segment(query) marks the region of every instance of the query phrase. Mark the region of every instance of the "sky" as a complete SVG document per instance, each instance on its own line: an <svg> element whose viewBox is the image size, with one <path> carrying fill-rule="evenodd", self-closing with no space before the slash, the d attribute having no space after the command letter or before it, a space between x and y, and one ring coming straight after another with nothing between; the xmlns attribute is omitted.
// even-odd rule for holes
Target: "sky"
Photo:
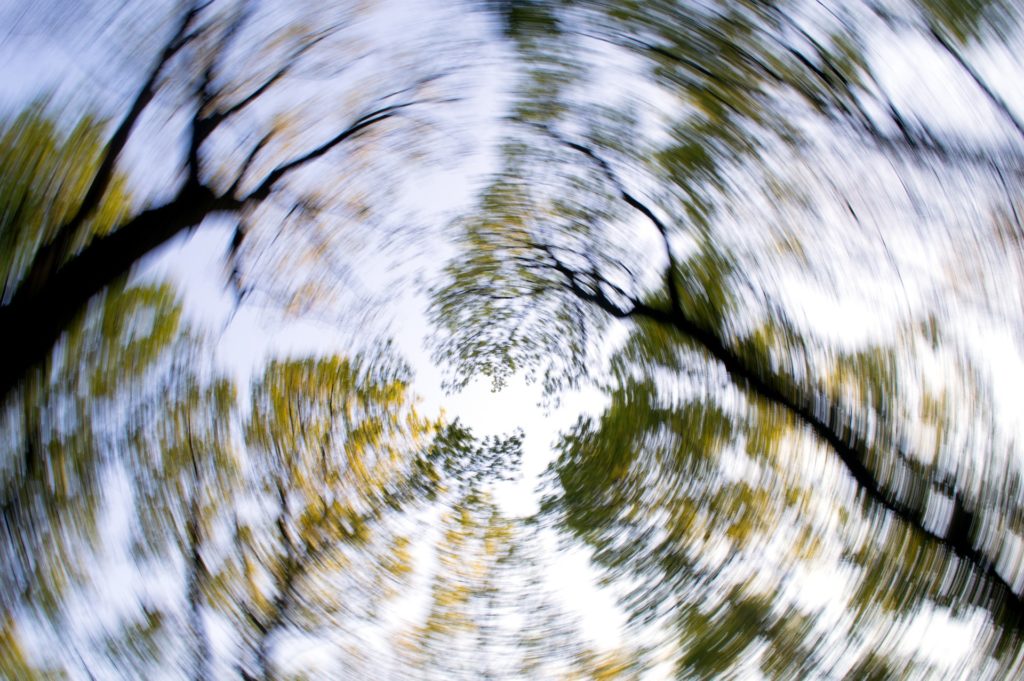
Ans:
<svg viewBox="0 0 1024 681"><path fill-rule="evenodd" d="M423 309L425 298L413 294L397 305L394 337L401 354L415 370L412 390L421 400L421 411L426 414L444 413L450 420L459 419L478 436L509 434L520 428L525 433L520 480L500 486L495 493L505 513L524 517L537 511L539 477L555 456L554 445L559 433L567 429L581 413L597 414L607 401L595 387L564 395L558 407L543 407L541 386L516 377L498 393L483 377L455 394L442 389L443 370L432 361L426 344L429 328ZM153 261L139 278L175 281L188 311L204 328L219 329L215 352L224 369L233 373L240 386L245 386L269 358L344 353L349 345L348 334L322 322L297 320L281 321L276 314L248 306L235 307L233 294L225 285L223 262L233 228L201 228ZM584 632L598 643L611 646L618 643L624 618L610 593L596 585L596 576L582 549L554 552L555 566L550 576L555 590L565 598L566 605L583 615Z"/></svg>
<svg viewBox="0 0 1024 681"><path fill-rule="evenodd" d="M293 320L282 323L279 316L247 303L236 309L232 293L228 290L224 261L234 225L208 224L183 237L145 265L138 278L167 277L178 282L189 313L215 331L218 360L244 384L267 358L345 350L352 332L323 323ZM597 413L605 400L595 389L565 396L559 409L546 410L540 407L540 386L517 379L498 394L484 381L475 382L456 395L446 395L441 388L442 375L422 343L428 332L422 297L410 296L398 302L393 325L398 346L416 370L414 391L421 396L425 413L444 412L469 424L479 435L507 433L519 427L526 433L522 482L503 490L499 498L509 513L528 514L536 508L536 481L553 456L552 444L560 431L572 423L580 413ZM875 60L885 64L883 86L938 123L986 134L998 126L998 117L981 105L964 82L939 92L921 90L920 82L954 82L948 61L920 44L886 45L876 49ZM0 61L8 66L0 75L0 102L12 108L38 92L42 82L98 83L93 70L98 65L71 54L43 35L0 39ZM1018 406L1024 401L1024 369L1019 342L1008 329L983 329L968 339L975 355L987 367L1003 423L1024 437ZM614 643L623 618L609 594L598 589L582 551L559 553L559 568L550 576L570 605L584 613L588 633L603 642ZM837 305L834 298L795 282L791 294L821 333L843 340L868 336L881 319L870 295ZM914 624L907 645L928 640L930 649L963 656L969 623L946 622L921 616ZM469 197L472 183L457 172L438 173L434 181L422 184L410 199L421 204L441 196L455 206ZM1019 62L997 51L990 57L972 56L983 72L993 75L992 82L1023 82L1007 74L1019 71ZM814 601L834 592L837 584L830 574L807 575L805 598ZM1024 110L1024 90L1007 88L1002 93L1018 112ZM472 170L477 172L488 163L483 158ZM943 98L947 106L933 107L936 98ZM924 268L942 265L924 260ZM451 207L438 205L438 214ZM932 75L920 78L922 68Z"/></svg>
<svg viewBox="0 0 1024 681"><path fill-rule="evenodd" d="M358 329L340 329L329 322L282 318L275 310L248 301L239 307L228 284L225 258L235 224L210 220L145 260L132 279L136 281L173 281L189 317L214 337L217 362L239 382L240 393L269 358L347 352ZM401 300L390 300L387 320L377 320L389 325L401 354L415 370L412 392L420 397L422 411L427 414L443 413L470 426L478 436L507 434L521 428L525 434L521 479L495 491L505 512L523 516L537 511L537 488L541 473L553 458L555 437L583 412L597 413L604 401L595 389L564 396L558 408L541 408L541 386L516 378L500 392L494 392L486 380L475 381L457 394L447 394L442 388L443 372L431 359L425 344L428 328L424 312L425 298L405 288ZM111 108L115 115L121 100L102 54L87 49L81 54L40 32L14 29L0 43L0 60L8 66L0 75L0 110L15 111L43 91L55 91L58 101L112 97ZM613 646L619 642L623 616L610 593L596 586L596 576L581 549L555 551L553 536L546 536L555 559L550 581L570 609L582 614L583 632L601 645ZM438 220L472 198L473 176L480 177L488 164L486 131L478 133L477 148L456 168L435 168L422 180L408 187L403 202ZM153 153L148 143L129 146L125 165L134 181L148 176L158 183L166 170L150 168ZM133 583L131 557L127 553L115 551L105 556L104 574L121 576L110 581L110 585ZM474 93L479 118L492 117L500 99L493 87L501 80L495 77L478 82L483 93ZM108 510L105 532L115 546L128 532L131 521L115 503ZM360 274L370 288L387 286L387 277L372 269ZM445 251L440 250L410 267L425 270L439 267ZM170 582L162 587L148 583L138 588L158 594L174 589ZM115 592L105 592L112 599L108 619L123 608L114 607ZM6 16L19 14L17 6L11 5ZM379 30L398 30L385 21ZM83 616L91 604L81 603Z"/></svg>

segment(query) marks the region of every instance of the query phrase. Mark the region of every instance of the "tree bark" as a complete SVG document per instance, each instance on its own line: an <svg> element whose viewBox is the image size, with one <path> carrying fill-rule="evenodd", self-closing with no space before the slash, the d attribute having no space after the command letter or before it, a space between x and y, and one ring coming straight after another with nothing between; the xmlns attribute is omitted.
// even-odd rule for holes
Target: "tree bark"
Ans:
<svg viewBox="0 0 1024 681"><path fill-rule="evenodd" d="M0 366L0 401L6 400L24 377L34 368L42 365L60 338L70 327L93 297L127 275L134 264L185 230L197 226L208 216L216 212L237 210L241 205L235 200L215 196L206 186L186 185L170 203L142 211L117 230L94 240L82 251L56 270L51 278L32 287L22 287L7 306L0 307L0 355L5 359Z"/></svg>

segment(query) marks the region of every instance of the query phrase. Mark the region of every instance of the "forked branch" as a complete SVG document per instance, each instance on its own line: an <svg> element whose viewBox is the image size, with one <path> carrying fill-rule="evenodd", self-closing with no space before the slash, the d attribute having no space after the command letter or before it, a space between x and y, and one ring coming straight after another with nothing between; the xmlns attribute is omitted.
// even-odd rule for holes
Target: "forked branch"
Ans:
<svg viewBox="0 0 1024 681"><path fill-rule="evenodd" d="M541 248L552 261L551 267L564 276L567 289L580 300L593 304L613 317L643 319L674 328L720 363L737 386L765 401L784 409L804 424L834 451L863 494L875 504L900 519L923 541L941 546L971 566L987 585L985 599L997 612L1001 607L1012 626L1024 626L1024 598L996 568L995 560L975 545L972 537L979 520L971 505L953 485L932 480L921 482L952 498L953 512L947 527L933 530L925 520L923 509L904 501L884 487L867 463L871 458L872 446L850 417L850 412L833 399L813 388L803 388L785 376L757 365L732 348L716 330L698 322L681 303L675 289L672 269L666 275L670 303L667 310L630 298L630 307L619 306L606 296L599 273L590 273L586 282L581 281L581 274L557 259L550 249ZM625 189L610 167L593 149L565 139L545 126L545 130L555 139L587 157L611 183L625 202L654 224L662 238L669 258L670 267L674 268L667 229L652 210ZM906 461L910 457L900 450L896 455Z"/></svg>

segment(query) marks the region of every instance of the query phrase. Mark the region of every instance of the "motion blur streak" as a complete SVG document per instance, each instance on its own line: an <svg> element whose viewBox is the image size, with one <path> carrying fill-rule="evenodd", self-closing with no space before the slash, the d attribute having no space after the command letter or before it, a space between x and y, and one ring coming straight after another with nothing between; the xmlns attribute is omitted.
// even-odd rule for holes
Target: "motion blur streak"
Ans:
<svg viewBox="0 0 1024 681"><path fill-rule="evenodd" d="M117 4L16 1L0 11L0 56L10 65L0 89L0 678L304 679L1017 678L1024 675L1024 430L1017 408L1024 396L1024 117L1021 7L1013 0L415 1L139 0ZM548 411L539 419L528 403L482 426L459 401L484 383L515 392L525 379Z"/></svg>

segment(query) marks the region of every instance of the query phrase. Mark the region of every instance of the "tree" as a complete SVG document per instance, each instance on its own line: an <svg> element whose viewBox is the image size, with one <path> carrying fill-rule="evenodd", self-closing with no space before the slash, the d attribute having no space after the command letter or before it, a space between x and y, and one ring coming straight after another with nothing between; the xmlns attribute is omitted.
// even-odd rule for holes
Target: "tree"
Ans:
<svg viewBox="0 0 1024 681"><path fill-rule="evenodd" d="M457 422L444 425L421 417L407 391L408 372L384 349L373 359L335 357L271 362L252 390L252 403L244 420L237 405L234 383L210 371L202 359L202 344L185 330L163 356L164 369L148 375L145 393L118 397L117 408L129 407L132 417L125 423L109 424L115 444L103 466L91 461L96 486L108 485L120 473L130 482L128 499L100 495L60 506L52 499L39 499L41 508L66 514L37 523L71 544L54 546L53 564L81 563L81 579L51 593L52 607L37 614L12 608L5 632L4 669L32 669L15 636L19 625L34 617L55 627L75 627L74 615L63 615L67 601L111 585L89 570L91 554L102 553L100 538L77 526L83 513L99 514L105 506L127 503L137 520L129 537L133 569L153 580L180 578L181 604L142 601L139 608L127 606L129 584L122 584L119 624L80 637L65 631L62 649L54 650L54 661L91 676L109 668L141 675L171 668L192 679L214 678L230 661L213 649L207 625L212 620L229 625L239 638L234 667L243 678L288 678L274 651L286 643L318 641L332 651L342 667L381 669L382 661L361 660L351 645L373 628L383 626L380 608L401 593L414 570L415 517L431 504L471 485L484 485L517 465L519 438L478 441ZM26 582L28 606L34 607L49 574L41 570ZM15 577L25 569L5 555ZM39 534L26 526L18 543Z"/></svg>
<svg viewBox="0 0 1024 681"><path fill-rule="evenodd" d="M169 285L110 287L73 323L44 366L31 370L5 408L3 582L0 587L5 609L0 666L8 676L46 678L65 669L90 676L113 672L144 675L171 668L193 679L212 678L225 661L212 648L207 623L226 615L250 649L239 656L240 671L275 677L274 647L291 634L328 640L354 636L352 622L373 625L380 602L398 591L409 566L408 542L394 517L411 513L456 478L466 484L487 479L517 456L518 440L495 442L486 455L468 431L452 423L433 436L440 423L419 417L406 389L409 375L382 346L373 359L288 361L271 364L255 388L247 421L240 415L235 386L208 362L209 346L182 318L183 311ZM5 126L3 255L10 289L16 289L54 226L74 205L100 149L100 124L88 118L66 132L48 115L49 104L41 101ZM137 521L128 540L135 569L153 579L181 577L181 606L143 599L137 608L128 603L129 584L121 584L116 626L84 627L70 607L111 587L97 571L109 544L126 539L107 535L100 520L112 507L126 506ZM100 210L80 229L83 242L107 233L131 204L119 175ZM46 660L25 652L21 638L26 624L38 639L61 638ZM117 493L119 475L128 480L127 499Z"/></svg>
<svg viewBox="0 0 1024 681"><path fill-rule="evenodd" d="M548 581L552 566L539 524L505 514L494 497L495 486L518 477L523 433L478 440L456 420L434 442L427 457L442 475L435 506L440 515L432 530L433 537L432 568L425 575L429 597L422 620L405 627L396 634L396 663L402 676L422 679L443 678L459 679L550 678L581 679L634 678L640 673L639 654L631 649L600 650L582 637L579 618L570 613Z"/></svg>
<svg viewBox="0 0 1024 681"><path fill-rule="evenodd" d="M810 441L827 448L856 490L828 503L845 525L852 516L874 528L875 539L848 547L837 562L858 570L851 641L864 636L868 613L886 612L891 626L925 600L956 613L980 604L994 616L993 651L1010 667L1024 609L1015 563L1003 558L1003 542L1018 530L1020 470L1004 461L978 369L960 358L960 373L934 389L919 368L957 344L960 294L935 282L936 297L901 318L888 343L851 353L816 335L778 284L784 272L836 287L835 260L855 271L856 255L873 266L908 224L934 238L920 222L924 214L977 230L971 238L993 238L991 214L1015 215L1014 190L1021 183L1021 128L1016 115L964 56L963 41L989 39L993 23L1005 27L1016 11L1006 3L979 4L961 13L943 2L817 10L794 3L510 3L499 7L507 31L523 58L500 169L456 229L463 246L434 295L439 359L454 358L457 384L480 372L502 379L514 371L540 372L550 393L594 378L605 385L612 404L600 419L583 419L564 441L547 507L617 575L640 578L636 597L626 601L638 618L692 611L677 620L680 674L741 659L739 653L782 635L781 651L828 645L810 626L789 627L777 592L794 570L782 569L779 583L747 587L751 556L780 533L808 531L813 546L831 521L811 513L801 495L813 489L796 453ZM1006 126L1006 134L979 141L936 127L890 97L865 49L884 30L893 41L923 35L934 51L948 56ZM906 189L867 196L847 179L886 172ZM694 599L708 579L726 591L722 605L701 610ZM602 337L620 328L628 337L606 370ZM876 251L853 251L874 224L886 225ZM1015 329L1019 321L984 303L974 312ZM966 404L975 421L966 440L953 425ZM919 448L912 434L923 428L936 435L932 448ZM716 538L728 548L725 564L713 559ZM718 622L723 628L702 638L693 631ZM985 205L945 200L959 191ZM997 475L967 461L989 460ZM730 642L728 650L699 643ZM957 573L955 587L942 578Z"/></svg>
<svg viewBox="0 0 1024 681"><path fill-rule="evenodd" d="M212 535L223 529L223 518L231 513L242 491L241 458L234 443L239 418L235 383L221 376L204 376L196 365L203 357L202 344L183 333L171 363L172 368L158 392L159 397L142 405L148 412L133 431L132 447L124 464L127 475L132 479L133 505L139 521L133 530L134 560L141 567L157 574L168 558L181 556L184 569L185 608L183 630L187 660L181 665L191 679L202 681L212 678L214 657L208 632L209 600L215 576L210 568L218 563ZM165 641L134 661L137 668L154 669L167 664L161 651L169 647ZM129 643L140 636L130 631L116 638Z"/></svg>
<svg viewBox="0 0 1024 681"><path fill-rule="evenodd" d="M469 488L456 495L443 510L436 550L437 567L430 579L428 608L422 623L409 629L399 641L402 674L411 678L490 679L533 678L592 679L613 678L636 678L639 672L635 654L619 651L597 651L583 639L578 623L546 582L552 564L545 557L537 525L525 524L503 513L487 489Z"/></svg>
<svg viewBox="0 0 1024 681"><path fill-rule="evenodd" d="M157 285L119 286L111 287L68 325L64 341L50 352L44 365L30 372L1 408L4 434L0 480L0 512L3 518L0 593L6 615L0 665L10 677L28 676L32 666L21 645L18 632L48 626L57 629L69 626L67 603L71 594L90 586L90 568L104 536L97 521L109 500L104 484L118 464L139 414L132 409L145 401L148 388L159 380L168 352L181 332L181 309L169 287ZM36 250L51 237L53 225L71 212L101 151L101 124L88 117L66 130L45 115L49 104L40 100L3 124L0 136L0 200L3 206L0 230L0 258L5 274L5 297L23 277ZM107 233L131 203L124 177L115 175L104 199L74 238L81 241ZM41 676L58 675L64 662L58 655L42 664Z"/></svg>
<svg viewBox="0 0 1024 681"><path fill-rule="evenodd" d="M895 644L915 614L986 615L968 663L990 676L1018 676L1022 605L1020 458L965 326L1020 332L1019 300L993 295L1008 277L1022 281L1020 219L1023 123L974 58L1014 38L1020 10L1010 2L915 0L834 7L804 2L511 2L489 5L516 52L518 68L499 169L458 227L461 249L434 295L440 358L454 361L456 385L484 372L498 383L520 370L543 375L549 397L588 380L603 387L609 404L564 434L541 514L593 548L595 561L619 584L636 584L622 601L636 624L661 623L679 675L888 676L898 669L948 673L923 653ZM364 222L377 184L408 159L382 160L373 136L414 152L428 146L420 114L447 102L448 66L417 44L417 66L344 80L349 104L303 97L300 77L372 62L343 49L360 23L344 10L302 22L276 4L197 2L178 10L151 68L108 136L90 118L64 126L45 103L3 126L0 263L4 270L0 341L4 428L3 487L2 669L14 675L44 674L18 639L31 619L60 620L62 597L87 566L101 481L118 464L130 469L137 501L150 509L141 528L146 550L180 557L190 677L211 675L205 621L217 615L234 625L241 641L240 676L273 678L282 641L303 637L329 641L353 619L365 622L408 575L409 544L396 516L445 490L492 475L516 449L514 439L476 445L467 431L416 417L406 393L407 376L384 359L279 361L256 384L247 418L240 417L229 381L190 374L167 356L181 316L166 287L123 285L134 263L211 217L229 218L236 227L226 259L239 298L272 272L253 263L279 233L312 232L310 255L337 250L337 221ZM641 668L584 652L558 612L552 616L573 660L556 659L542 641L501 634L491 615L514 618L532 561L518 562L530 540L483 495L451 493L442 554L465 550L478 560L436 575L430 613L410 654L426 667L470 666L476 659L444 659L435 648L480 632L487 651L523 647L511 674L539 666L597 676ZM993 115L992 136L945 125L891 92L874 56L880 43L922 42ZM835 339L813 324L784 278L836 291L892 284L906 300L878 339ZM173 182L135 207L118 168L152 125L180 132ZM143 606L112 647L118 656L150 658L165 612ZM823 612L801 598L802 579L817 570L844 577L841 614ZM302 253L287 272L319 290ZM915 271L916 252L950 265ZM346 164L335 183L327 160Z"/></svg>
<svg viewBox="0 0 1024 681"><path fill-rule="evenodd" d="M334 211L333 218L366 219L367 203L359 177L347 178L354 194L341 201L322 170L313 172L321 159L345 160L340 152L347 147L354 156L368 148L373 132L399 142L395 147L414 153L429 136L423 112L448 100L438 82L449 68L441 58L426 65L432 72L407 65L352 78L339 95L358 96L366 105L329 106L324 112L324 91L303 93L294 76L311 77L328 68L323 60L334 60L333 73L369 54L345 54L345 30L354 31L359 17L343 8L323 8L303 18L247 2L192 2L174 9L167 35L125 111L88 164L76 170L75 184L52 187L61 197L58 210L32 229L32 246L10 264L0 308L0 326L21 332L4 336L0 350L6 358L0 374L0 395L7 397L35 365L39 366L93 297L128 274L133 265L177 236L213 217L233 219L238 224L228 257L233 280L242 296L245 243L274 202L286 205L287 218L313 225L324 210ZM141 129L161 103L187 114L180 165L172 190L140 210L121 205L115 220L101 232L91 227L123 185L116 171L128 146L147 140ZM380 158L377 173L364 163L362 179L379 186L395 178L394 168ZM14 127L8 142L33 150L28 140L16 137L33 131ZM310 27L306 19L325 23ZM311 175L320 182L310 187Z"/></svg>
<svg viewBox="0 0 1024 681"><path fill-rule="evenodd" d="M247 486L255 515L236 507L235 552L217 580L220 600L251 651L251 660L241 661L242 676L266 679L277 678L274 648L289 630L312 635L351 634L355 622L368 622L380 603L396 590L391 584L411 569L406 555L408 540L387 518L390 513L411 510L418 484L411 478L422 474L415 452L425 449L436 424L419 416L407 394L404 372L381 361L332 358L271 363L254 389L246 433L248 467Z"/></svg>

